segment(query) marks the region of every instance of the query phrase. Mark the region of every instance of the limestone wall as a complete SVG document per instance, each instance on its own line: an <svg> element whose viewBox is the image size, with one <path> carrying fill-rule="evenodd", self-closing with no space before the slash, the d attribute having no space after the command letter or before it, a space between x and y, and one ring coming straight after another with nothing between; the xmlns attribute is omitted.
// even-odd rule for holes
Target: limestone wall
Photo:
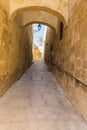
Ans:
<svg viewBox="0 0 87 130"><path fill-rule="evenodd" d="M2 1L0 1L0 93L1 95L3 90L4 92L2 83L5 81L7 74L8 60L9 60L8 58L9 52L8 54L11 43L11 40L10 27L8 19L9 19L9 7L7 3L7 7L4 0ZM9 1L8 2L9 4Z"/></svg>
<svg viewBox="0 0 87 130"><path fill-rule="evenodd" d="M45 24L53 28L56 32L57 34L58 28L57 29L58 24L57 26L58 21L58 17L55 16L49 13L42 11L26 11L22 13L22 19L23 17L22 21L22 25L25 26L31 23L36 23L34 22L39 23L37 22Z"/></svg>
<svg viewBox="0 0 87 130"><path fill-rule="evenodd" d="M65 23L69 22L68 21L68 0L61 0L63 1L59 0L47 0L49 1L45 0L10 0L10 14L13 15L12 17L15 17L15 15L19 14L20 12L25 10L28 9L30 11L35 10L36 12L36 10L48 12L54 14L55 16L59 16L62 20L64 20Z"/></svg>
<svg viewBox="0 0 87 130"><path fill-rule="evenodd" d="M44 50L44 54L45 62L46 60L47 64L51 64L50 63L52 59L53 52L52 52L54 41L56 35L54 30L52 28L48 27L47 28L46 37L45 41Z"/></svg>
<svg viewBox="0 0 87 130"><path fill-rule="evenodd" d="M31 35L32 31L31 27L22 28L21 25L21 17L16 17L14 21L10 22L9 19L9 5L6 6L6 1L3 0L2 3L0 0L0 95L2 95L13 83L13 82L17 80L30 65L32 60L32 50L31 52L32 45L31 43L32 41L33 40L29 38L32 36L28 35L30 33ZM30 39L30 41L28 40ZM30 48L30 52L29 50ZM9 1L8 2L9 4Z"/></svg>
<svg viewBox="0 0 87 130"><path fill-rule="evenodd" d="M61 20L66 24L69 26L63 28L63 37L60 41L60 21L58 21L58 26L59 30L57 35L55 35L54 31L48 27L45 48L45 59L47 64L49 64L52 70L55 74L58 80L58 81L65 90L65 91L72 102L87 121L87 109L86 111L87 105L87 42L86 44L87 38L87 28L86 30L87 24L87 0L53 0L48 0L48 2L45 0L11 0L5 1L7 0L0 0L0 95L1 95L16 81L31 64L32 60L32 26L28 26L24 27L22 25L24 21L23 22L22 12L27 11L44 11L44 13L51 14L57 17L58 16L60 20ZM51 24L54 23L55 27L57 28L56 23L55 25L55 20L51 18L51 20L54 20ZM43 17L43 12L42 15Z"/></svg>
<svg viewBox="0 0 87 130"><path fill-rule="evenodd" d="M33 46L33 59L41 59L42 58L42 54L39 49L38 46L37 47L34 43Z"/></svg>
<svg viewBox="0 0 87 130"><path fill-rule="evenodd" d="M53 68L53 72L54 72L58 80L58 81L65 90L68 96L84 118L87 121L87 82L87 42L86 44L87 38L87 28L86 30L87 24L87 1L85 0L75 0L73 1L69 1L69 22L67 27L63 29L63 38L64 39L60 40L60 33L57 35L53 45L53 54L51 64L52 65L51 68ZM75 2L74 3L72 6L71 2ZM60 27L60 24L59 25Z"/></svg>

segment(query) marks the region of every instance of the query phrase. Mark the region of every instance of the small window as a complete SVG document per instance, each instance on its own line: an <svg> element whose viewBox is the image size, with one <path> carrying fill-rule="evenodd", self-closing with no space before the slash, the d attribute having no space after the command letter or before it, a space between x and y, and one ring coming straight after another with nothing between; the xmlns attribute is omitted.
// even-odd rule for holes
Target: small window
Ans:
<svg viewBox="0 0 87 130"><path fill-rule="evenodd" d="M60 22L60 40L64 39L63 38L63 30L64 26L63 28L63 22Z"/></svg>

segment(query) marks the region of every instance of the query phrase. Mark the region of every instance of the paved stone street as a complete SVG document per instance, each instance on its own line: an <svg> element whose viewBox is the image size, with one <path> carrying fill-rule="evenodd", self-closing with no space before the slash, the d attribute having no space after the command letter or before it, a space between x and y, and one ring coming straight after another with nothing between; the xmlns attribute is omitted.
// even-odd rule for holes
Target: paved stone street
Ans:
<svg viewBox="0 0 87 130"><path fill-rule="evenodd" d="M13 85L0 99L0 130L87 130L87 126L84 121L80 116L75 110L75 109L70 102L66 97L62 88L60 87L52 73L47 70L47 67L42 60L36 60L38 61L34 61L34 63L28 71L24 74L22 78Z"/></svg>

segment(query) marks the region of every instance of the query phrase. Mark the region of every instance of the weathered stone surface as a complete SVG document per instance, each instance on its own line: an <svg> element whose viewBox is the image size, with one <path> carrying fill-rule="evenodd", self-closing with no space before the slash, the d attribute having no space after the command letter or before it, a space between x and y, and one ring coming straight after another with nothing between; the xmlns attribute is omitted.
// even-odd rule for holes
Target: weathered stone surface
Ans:
<svg viewBox="0 0 87 130"><path fill-rule="evenodd" d="M39 49L38 46L37 47L34 43L33 46L33 59L41 59L42 58L42 54Z"/></svg>
<svg viewBox="0 0 87 130"><path fill-rule="evenodd" d="M50 52L50 48L51 40L49 41L49 45L48 49L45 50L47 54L48 57L50 53L51 54L52 54L50 59L51 59L50 65L51 64L52 64L51 68L55 74L58 80L58 81L65 90L66 90L67 94L71 100L72 102L80 112L86 120L87 122L87 112L86 108L87 104L87 28L86 30L87 24L87 2L86 0L69 0L69 22L67 27L63 29L63 39L61 40L59 39L60 35L60 32L58 32L58 36L56 36L56 38L53 43L53 48L52 52ZM47 35L52 37L50 33ZM46 61L46 63L48 63L47 60L49 60L49 57ZM52 32L53 32L51 28L50 30ZM85 91L82 90L85 89Z"/></svg>
<svg viewBox="0 0 87 130"><path fill-rule="evenodd" d="M19 1L15 0L10 0L10 9L11 7L10 12L11 17L13 17L14 19L15 16L20 14L22 9L22 11L29 9L29 11L35 10L36 12L36 10L40 11L44 11L43 10L48 13L52 13L54 15L58 17L66 24L68 24L68 0L61 0L63 1L59 0L54 0L56 1L52 0L49 0L48 2L45 0L31 0L33 1L29 0L17 0ZM39 18L38 16L37 19ZM42 16L43 18L43 15Z"/></svg>
<svg viewBox="0 0 87 130"><path fill-rule="evenodd" d="M23 77L12 86L7 93L5 93L3 97L0 98L0 130L47 130L87 130L87 126L83 119L81 118L80 114L77 113L75 108L72 105L66 96L66 95L63 90L59 85L53 74L47 70L47 66L45 65L43 60L35 60L33 65L31 67L23 76ZM70 78L70 84L71 82L72 78L71 80Z"/></svg>
<svg viewBox="0 0 87 130"><path fill-rule="evenodd" d="M6 5L5 1L1 2L0 3L0 36L0 95L1 95L10 87L12 83L20 77L27 68L31 65L32 59L32 39L30 38L32 34L32 27L21 28L21 17L16 17L14 21L10 22L9 19L9 10L8 3L6 7Z"/></svg>
<svg viewBox="0 0 87 130"><path fill-rule="evenodd" d="M38 22L46 25L53 28L56 32L57 34L58 30L58 17L55 16L50 13L48 13L44 11L27 11L29 10L25 11L21 13L22 21L22 26L26 26L27 25L35 22L38 23ZM53 19L55 20L52 20Z"/></svg>
<svg viewBox="0 0 87 130"><path fill-rule="evenodd" d="M23 27L22 25L25 24L26 26L26 21L28 22L29 18L26 17L25 22L23 20L23 12L30 11L37 11L39 15L42 12L39 12L39 11L43 11L41 18L46 12L46 16L51 14L51 18L47 21L48 23L54 25L51 27L55 27L57 31L56 35L53 29L48 28L45 46L45 58L46 62L55 74L58 80L61 85L66 90L67 94L73 103L86 120L87 120L87 109L86 111L87 105L87 28L86 30L87 24L87 0L53 0L48 0L48 2L45 0L7 0L9 1L4 0L0 0L0 95L8 89L11 84L17 80L26 70L31 64L32 58L32 26L27 26ZM68 26L64 26L63 31L63 37L60 41L60 20ZM56 24L54 17L52 20L52 15L59 18L58 23L56 19Z"/></svg>

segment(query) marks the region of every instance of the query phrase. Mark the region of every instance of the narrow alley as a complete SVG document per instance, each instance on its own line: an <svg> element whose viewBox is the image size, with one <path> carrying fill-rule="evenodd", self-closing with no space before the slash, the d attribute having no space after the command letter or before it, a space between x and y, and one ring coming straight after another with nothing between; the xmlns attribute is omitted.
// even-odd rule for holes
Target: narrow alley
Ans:
<svg viewBox="0 0 87 130"><path fill-rule="evenodd" d="M87 130L87 126L84 121L67 98L63 90L59 85L56 80L55 76L49 71L48 70L47 66L45 65L43 60L35 60L33 65L32 65L30 69L28 69L21 79L14 84L0 99L0 130L83 130Z"/></svg>

